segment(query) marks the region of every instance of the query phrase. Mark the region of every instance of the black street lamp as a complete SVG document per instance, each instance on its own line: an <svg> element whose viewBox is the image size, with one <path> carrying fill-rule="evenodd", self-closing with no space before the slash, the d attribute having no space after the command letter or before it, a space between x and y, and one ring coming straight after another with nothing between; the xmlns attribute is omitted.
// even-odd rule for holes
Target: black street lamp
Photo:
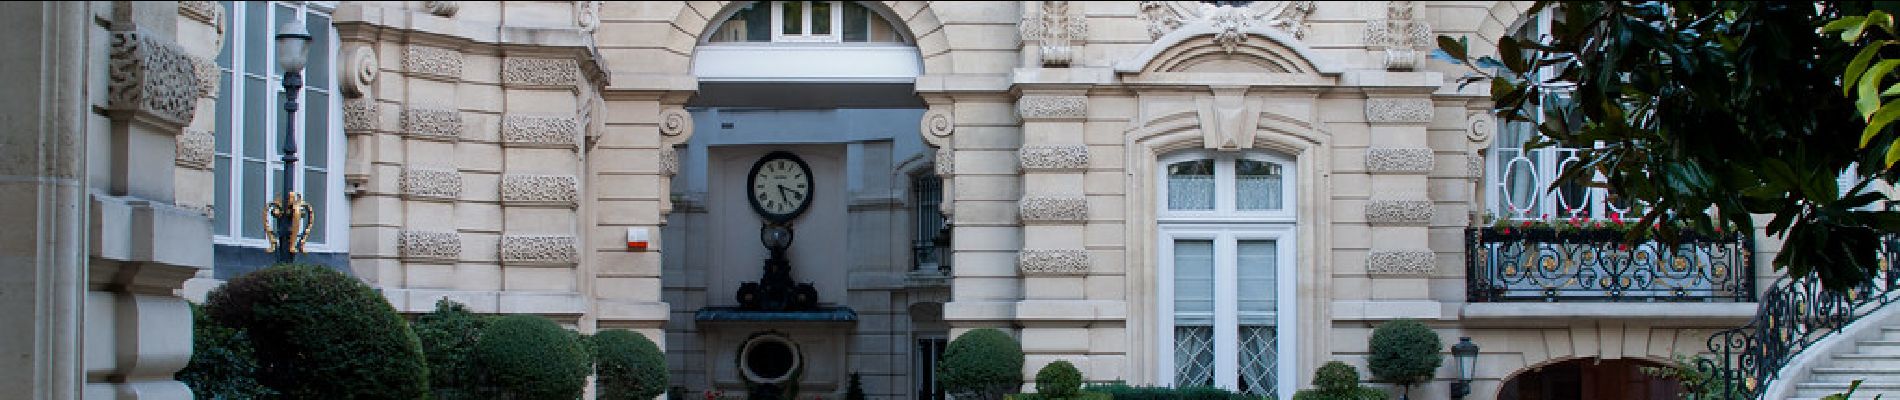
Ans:
<svg viewBox="0 0 1900 400"><path fill-rule="evenodd" d="M278 263L288 263L294 260L294 253L301 253L313 217L311 207L300 199L292 189L298 159L295 138L297 99L303 84L302 71L308 59L308 44L311 38L303 23L294 21L281 25L275 37L277 52L277 63L284 73L283 86L286 95L283 107L286 112L285 132L283 138L283 164L282 197L270 205L268 212L272 218L271 247L276 254Z"/></svg>
<svg viewBox="0 0 1900 400"><path fill-rule="evenodd" d="M1461 337L1458 343L1451 347L1451 352L1455 361L1457 370L1457 380L1452 383L1452 397L1461 399L1469 395L1471 384L1476 367L1476 362L1479 352L1479 346L1472 342L1469 337Z"/></svg>

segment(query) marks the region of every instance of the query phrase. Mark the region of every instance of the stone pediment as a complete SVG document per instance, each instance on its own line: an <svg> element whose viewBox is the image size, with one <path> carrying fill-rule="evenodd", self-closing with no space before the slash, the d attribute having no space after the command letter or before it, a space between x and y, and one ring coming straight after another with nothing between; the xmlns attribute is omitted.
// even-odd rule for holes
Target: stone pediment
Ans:
<svg viewBox="0 0 1900 400"><path fill-rule="evenodd" d="M1303 35L1306 15L1315 7L1310 1L1265 1L1243 6L1218 6L1197 2L1165 1L1146 1L1141 4L1143 17L1148 23L1153 43L1137 56L1117 63L1114 70L1120 73L1182 72L1199 73L1262 73L1304 75L1338 75L1342 70L1306 47L1300 40Z"/></svg>

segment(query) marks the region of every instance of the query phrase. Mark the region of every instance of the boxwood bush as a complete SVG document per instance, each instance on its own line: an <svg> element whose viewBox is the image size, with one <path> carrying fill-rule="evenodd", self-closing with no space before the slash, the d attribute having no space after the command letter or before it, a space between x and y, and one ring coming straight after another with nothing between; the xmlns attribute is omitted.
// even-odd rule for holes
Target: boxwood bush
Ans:
<svg viewBox="0 0 1900 400"><path fill-rule="evenodd" d="M1037 372L1036 379L1036 390L1042 397L1051 399L1068 398L1076 395L1080 389L1082 377L1078 369L1071 363L1065 360L1057 360L1046 365Z"/></svg>
<svg viewBox="0 0 1900 400"><path fill-rule="evenodd" d="M948 343L938 367L938 377L945 390L962 399L998 400L1022 386L1024 355L1017 341L1000 330L985 328L968 331Z"/></svg>
<svg viewBox="0 0 1900 400"><path fill-rule="evenodd" d="M1440 352L1443 347L1438 335L1419 321L1407 319L1399 319L1381 324L1374 329L1369 339L1368 369L1378 380L1408 387L1417 383L1429 381L1443 361Z"/></svg>
<svg viewBox="0 0 1900 400"><path fill-rule="evenodd" d="M212 320L200 305L192 304L191 308L193 316L193 352L188 365L175 374L175 378L187 385L198 399L246 399L272 397L277 393L254 379L259 366L254 349L248 337L244 332L221 325Z"/></svg>
<svg viewBox="0 0 1900 400"><path fill-rule="evenodd" d="M595 364L598 399L651 399L666 391L669 375L665 357L656 344L640 333L621 329L608 329L593 335L591 341Z"/></svg>
<svg viewBox="0 0 1900 400"><path fill-rule="evenodd" d="M1330 361L1322 366L1317 370L1313 381L1315 388L1297 392L1294 400L1384 400L1388 398L1386 393L1372 388L1368 388L1360 386L1360 377L1356 369L1351 365L1338 361Z"/></svg>
<svg viewBox="0 0 1900 400"><path fill-rule="evenodd" d="M481 377L473 362L472 352L483 328L492 318L472 313L462 304L446 299L437 300L435 311L417 316L413 325L430 369L430 385L435 400L485 399L481 392Z"/></svg>
<svg viewBox="0 0 1900 400"><path fill-rule="evenodd" d="M572 400L581 396L585 381L590 372L590 356L583 351L576 335L543 317L531 315L512 315L498 318L483 329L473 351L474 359L484 375L484 383L494 391L491 398L522 400Z"/></svg>
<svg viewBox="0 0 1900 400"><path fill-rule="evenodd" d="M428 396L428 371L418 340L406 321L377 292L356 279L326 267L307 265L277 265L238 277L210 293L205 307L210 319L250 338L258 363L255 377L262 385L286 398L418 399Z"/></svg>
<svg viewBox="0 0 1900 400"><path fill-rule="evenodd" d="M1130 386L1118 383L1114 384L1090 387L1082 393L1102 393L1115 400L1255 400L1260 398L1236 393L1213 387L1185 387L1181 388L1163 387Z"/></svg>

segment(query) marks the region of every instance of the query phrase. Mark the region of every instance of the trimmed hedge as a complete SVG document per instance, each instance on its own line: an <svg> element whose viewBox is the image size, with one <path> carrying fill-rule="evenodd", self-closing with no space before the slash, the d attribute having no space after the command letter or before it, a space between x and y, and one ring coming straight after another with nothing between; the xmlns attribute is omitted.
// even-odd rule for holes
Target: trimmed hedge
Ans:
<svg viewBox="0 0 1900 400"><path fill-rule="evenodd" d="M430 371L430 386L436 400L481 399L481 376L473 361L472 351L483 329L492 318L471 313L464 305L447 299L439 299L433 312L417 316L413 326L429 365Z"/></svg>
<svg viewBox="0 0 1900 400"><path fill-rule="evenodd" d="M621 329L608 329L593 335L590 341L596 365L598 399L649 399L666 392L669 374L665 357L656 344L640 333Z"/></svg>
<svg viewBox="0 0 1900 400"><path fill-rule="evenodd" d="M1087 389L1083 393L1095 392L1105 394L1114 400L1253 400L1259 398L1231 392L1219 388L1198 386L1178 388L1163 387L1130 386L1118 383L1108 385L1094 386Z"/></svg>
<svg viewBox="0 0 1900 400"><path fill-rule="evenodd" d="M996 400L1003 399L1005 394L1015 391L1022 385L1023 375L1024 355L1018 343L1006 333L996 329L984 328L969 331L959 336L948 344L937 367L938 378L945 390L962 399Z"/></svg>
<svg viewBox="0 0 1900 400"><path fill-rule="evenodd" d="M192 303L193 325L193 353L188 365L175 374L175 378L186 384L198 399L250 399L276 396L276 392L258 382L255 378L258 368L255 351L248 337L244 332L220 325L211 319L201 306Z"/></svg>
<svg viewBox="0 0 1900 400"><path fill-rule="evenodd" d="M1036 392L1046 398L1066 398L1074 396L1078 393L1082 382L1082 376L1078 369L1071 363L1065 360L1057 360L1046 365L1037 372L1036 379Z"/></svg>
<svg viewBox="0 0 1900 400"><path fill-rule="evenodd" d="M511 315L498 318L483 329L473 351L474 359L484 372L484 382L495 391L493 397L520 400L572 400L581 396L585 381L590 372L590 360L574 334L543 317L531 315Z"/></svg>
<svg viewBox="0 0 1900 400"><path fill-rule="evenodd" d="M1368 388L1360 386L1360 378L1356 369L1351 365L1338 361L1330 361L1322 366L1317 370L1313 382L1316 389L1301 390L1295 394L1294 400L1384 400L1388 398L1386 393L1372 388Z"/></svg>
<svg viewBox="0 0 1900 400"><path fill-rule="evenodd" d="M1419 321L1408 319L1398 319L1377 326L1369 338L1368 370L1379 380L1405 386L1428 381L1443 362L1440 352L1443 348L1440 338L1436 333Z"/></svg>
<svg viewBox="0 0 1900 400"><path fill-rule="evenodd" d="M247 335L254 346L258 364L256 380L286 398L417 399L428 396L428 370L419 342L406 321L373 289L354 278L320 265L278 265L241 276L210 293L205 308L212 321Z"/></svg>

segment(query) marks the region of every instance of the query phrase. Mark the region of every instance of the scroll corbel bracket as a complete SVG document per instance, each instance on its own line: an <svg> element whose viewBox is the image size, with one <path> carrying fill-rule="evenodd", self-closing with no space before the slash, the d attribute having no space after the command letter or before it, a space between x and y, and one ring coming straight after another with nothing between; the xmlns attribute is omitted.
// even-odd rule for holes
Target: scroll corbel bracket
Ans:
<svg viewBox="0 0 1900 400"><path fill-rule="evenodd" d="M1258 125L1261 106L1259 99L1251 99L1246 97L1246 87L1218 87L1213 89L1213 96L1200 98L1198 102L1198 117L1204 137L1203 142L1205 148L1223 150L1243 150L1252 148Z"/></svg>

